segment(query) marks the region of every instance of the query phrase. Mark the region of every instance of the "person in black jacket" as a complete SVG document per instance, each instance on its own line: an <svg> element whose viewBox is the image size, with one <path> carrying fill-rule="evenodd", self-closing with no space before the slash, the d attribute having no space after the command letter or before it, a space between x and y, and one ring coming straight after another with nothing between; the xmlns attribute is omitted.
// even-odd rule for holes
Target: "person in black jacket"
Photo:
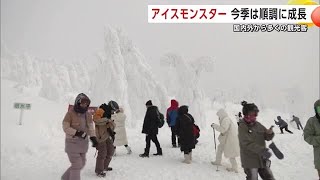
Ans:
<svg viewBox="0 0 320 180"><path fill-rule="evenodd" d="M177 131L180 138L181 146L181 151L184 152L184 158L185 158L183 162L189 164L191 163L192 157L192 149L196 148L195 147L195 138L193 132L194 119L191 114L188 113L188 106L184 106L186 105L182 106L178 109L178 116L176 124Z"/></svg>
<svg viewBox="0 0 320 180"><path fill-rule="evenodd" d="M146 114L144 120L142 132L144 134L146 134L146 147L144 153L139 155L141 157L149 157L150 146L151 140L154 142L157 148L157 153L152 155L158 156L156 155L162 155L162 150L159 142L157 137L158 131L158 124L159 118L158 120L159 114L159 112L157 107L152 105L152 101L150 99L146 104L147 109Z"/></svg>

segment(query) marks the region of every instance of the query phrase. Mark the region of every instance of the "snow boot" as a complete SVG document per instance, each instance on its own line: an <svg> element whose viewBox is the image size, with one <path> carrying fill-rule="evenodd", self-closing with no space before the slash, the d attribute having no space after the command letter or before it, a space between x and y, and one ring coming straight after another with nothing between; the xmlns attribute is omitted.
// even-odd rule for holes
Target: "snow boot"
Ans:
<svg viewBox="0 0 320 180"><path fill-rule="evenodd" d="M128 146L126 147L127 151L127 154L131 154L132 152L131 148Z"/></svg>
<svg viewBox="0 0 320 180"><path fill-rule="evenodd" d="M190 164L191 162L191 157L190 153L188 154L184 154L184 158L185 158L183 162L183 163Z"/></svg>
<svg viewBox="0 0 320 180"><path fill-rule="evenodd" d="M139 157L145 158L145 157L149 158L149 155L147 154L140 154Z"/></svg>
<svg viewBox="0 0 320 180"><path fill-rule="evenodd" d="M162 153L162 149L160 149L162 148L158 149L156 154L152 154L155 156L162 156L163 154Z"/></svg>
<svg viewBox="0 0 320 180"><path fill-rule="evenodd" d="M145 152L144 153L139 155L139 156L143 158L148 157L149 159L149 149L148 151L145 147Z"/></svg>
<svg viewBox="0 0 320 180"><path fill-rule="evenodd" d="M97 173L95 174L99 177L105 177L106 175L106 173L104 172L99 172L101 173Z"/></svg>

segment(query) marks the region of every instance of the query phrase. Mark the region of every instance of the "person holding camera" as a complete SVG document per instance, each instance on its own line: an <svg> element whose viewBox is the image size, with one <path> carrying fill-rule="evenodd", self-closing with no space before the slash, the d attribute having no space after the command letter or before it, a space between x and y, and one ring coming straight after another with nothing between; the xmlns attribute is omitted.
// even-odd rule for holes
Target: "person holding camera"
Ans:
<svg viewBox="0 0 320 180"><path fill-rule="evenodd" d="M98 155L96 159L96 163L95 172L97 176L101 177L105 177L106 175L105 171L111 171L112 169L109 165L112 159L112 157L114 153L114 146L113 144L115 135L114 131L115 127L115 122L111 119L111 115L118 110L120 109L118 105L115 101L111 101L107 104L102 104L96 111L93 116L93 119L95 123L95 127L96 135L98 143L97 147Z"/></svg>

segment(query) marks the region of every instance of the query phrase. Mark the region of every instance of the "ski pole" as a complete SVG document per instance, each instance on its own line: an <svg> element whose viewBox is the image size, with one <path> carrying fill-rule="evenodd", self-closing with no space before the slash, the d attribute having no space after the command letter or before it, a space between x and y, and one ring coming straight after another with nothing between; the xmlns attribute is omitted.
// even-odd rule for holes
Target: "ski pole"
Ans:
<svg viewBox="0 0 320 180"><path fill-rule="evenodd" d="M215 151L216 157L217 155L216 143L216 139L215 130L213 127L214 139ZM216 171L219 171L219 165L217 165L217 167Z"/></svg>

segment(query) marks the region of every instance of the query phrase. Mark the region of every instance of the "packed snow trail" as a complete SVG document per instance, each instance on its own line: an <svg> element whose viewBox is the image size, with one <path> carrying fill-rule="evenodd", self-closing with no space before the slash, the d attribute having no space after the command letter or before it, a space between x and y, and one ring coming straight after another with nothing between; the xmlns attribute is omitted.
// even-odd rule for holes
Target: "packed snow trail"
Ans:
<svg viewBox="0 0 320 180"><path fill-rule="evenodd" d="M70 164L64 149L64 133L62 129L62 121L67 109L67 104L58 104L33 95L19 93L14 87L16 83L2 79L1 89L1 180L23 180L27 179L38 180L58 180ZM215 155L213 139L213 132L209 125L212 122L219 122L215 114L217 109L208 110L206 114L208 118L206 128L201 129L199 143L193 153L193 161L190 165L182 163L183 155L178 148L171 148L171 134L170 129L166 125L159 130L159 140L163 149L164 156L160 157L141 158L137 156L142 153L145 145L145 137L141 132L142 120L137 120L137 128L131 129L127 129L129 145L132 147L133 154L127 156L125 147L117 147L117 156L113 158L110 165L113 167L113 171L107 173L106 179L122 180L127 179L137 180L152 179L156 180L161 179L169 180L194 179L237 180L246 178L241 167L238 174L226 172L225 167L219 167L220 171L216 173L216 167L209 163L215 159ZM271 168L277 180L299 180L304 179L308 180L317 179L317 175L313 165L313 155L312 147L307 144L303 139L302 132L292 128L294 134L279 134L280 130L275 128L276 135L274 141L284 154L285 158L279 161L275 156L270 157L272 161ZM94 180L99 178L95 176L94 170L95 166L95 148L89 148L86 165L82 172L82 179L87 180ZM27 102L32 103L32 107L30 111L24 111L23 126L18 126L19 115L19 111L13 108L13 102ZM271 113L262 113L258 120L267 127L271 125L275 116ZM223 166L230 166L228 160L223 158ZM155 146L151 144L150 154L156 152Z"/></svg>

